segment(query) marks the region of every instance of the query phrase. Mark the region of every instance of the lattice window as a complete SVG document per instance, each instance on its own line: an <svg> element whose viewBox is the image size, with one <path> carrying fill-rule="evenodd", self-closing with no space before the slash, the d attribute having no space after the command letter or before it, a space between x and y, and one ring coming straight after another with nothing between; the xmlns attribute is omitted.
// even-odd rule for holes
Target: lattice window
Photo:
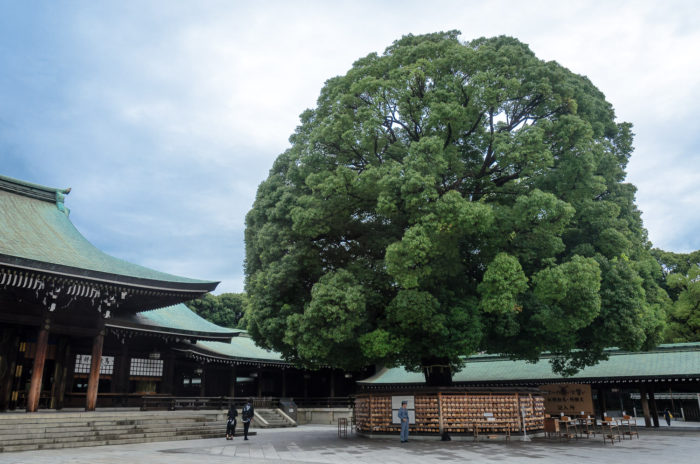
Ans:
<svg viewBox="0 0 700 464"><path fill-rule="evenodd" d="M90 374L91 359L91 355L77 354L75 360L75 365L74 372L78 374ZM112 375L114 367L114 356L102 356L100 367L100 375Z"/></svg>
<svg viewBox="0 0 700 464"><path fill-rule="evenodd" d="M163 360L155 359L133 358L131 359L130 376L151 377L162 377L163 373Z"/></svg>

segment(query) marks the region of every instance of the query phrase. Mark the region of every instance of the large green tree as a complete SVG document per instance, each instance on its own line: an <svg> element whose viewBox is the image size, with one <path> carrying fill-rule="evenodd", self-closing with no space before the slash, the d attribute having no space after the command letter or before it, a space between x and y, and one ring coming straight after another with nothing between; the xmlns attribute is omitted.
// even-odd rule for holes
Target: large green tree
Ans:
<svg viewBox="0 0 700 464"><path fill-rule="evenodd" d="M304 112L289 149L277 158L248 215L246 233L246 287L250 300L248 329L257 342L308 368L324 364L350 369L376 363L423 370L430 385L449 383L451 370L461 365L464 356L480 351L503 353L515 358L536 360L544 350L553 353L553 368L566 374L604 358L603 348L613 345L632 350L655 345L664 320L665 294L656 281L660 268L651 255L634 197L635 187L624 182L626 165L632 150L632 131L629 123L616 123L613 108L589 80L553 62L540 61L525 44L507 36L461 43L457 31L400 38L381 55L371 54L357 61L346 75L327 80L315 108Z"/></svg>
<svg viewBox="0 0 700 464"><path fill-rule="evenodd" d="M224 293L219 295L206 294L201 298L187 302L186 305L200 316L214 323L224 327L237 328L245 328L245 321L244 317L246 312L247 298L245 293Z"/></svg>
<svg viewBox="0 0 700 464"><path fill-rule="evenodd" d="M661 265L665 278L663 285L667 290L669 295L673 300L673 305L669 312L667 328L664 334L665 340L669 342L695 342L700 341L700 249L690 253L679 253L669 252L653 248L652 252Z"/></svg>

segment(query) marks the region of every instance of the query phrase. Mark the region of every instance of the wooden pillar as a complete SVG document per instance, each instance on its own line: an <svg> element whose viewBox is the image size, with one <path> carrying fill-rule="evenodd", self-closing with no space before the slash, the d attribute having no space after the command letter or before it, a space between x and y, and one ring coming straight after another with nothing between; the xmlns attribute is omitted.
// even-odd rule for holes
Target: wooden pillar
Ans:
<svg viewBox="0 0 700 464"><path fill-rule="evenodd" d="M651 427L652 423L650 413L649 404L647 398L647 391L645 387L640 387L640 396L644 417L645 423L645 427Z"/></svg>
<svg viewBox="0 0 700 464"><path fill-rule="evenodd" d="M91 364L86 397L86 402L85 411L94 411L96 406L99 382L100 370L104 337L104 328L101 328L93 340L91 356Z"/></svg>
<svg viewBox="0 0 700 464"><path fill-rule="evenodd" d="M66 337L60 337L57 348L54 366L53 381L49 406L50 409L55 409L58 402L58 397L64 374L63 364L65 360L65 356L64 356L67 345Z"/></svg>
<svg viewBox="0 0 700 464"><path fill-rule="evenodd" d="M71 355L71 351L70 340L66 339L66 345L63 354L61 381L60 381L56 397L55 409L59 410L63 408L64 405L65 393L69 377L72 376L74 365L74 361Z"/></svg>
<svg viewBox="0 0 700 464"><path fill-rule="evenodd" d="M282 367L281 371L282 381L282 391L281 396L286 398L287 394L286 375L286 369Z"/></svg>
<svg viewBox="0 0 700 464"><path fill-rule="evenodd" d="M39 331L37 341L30 386L27 401L26 412L36 412L38 408L41 391L43 377L43 373L48 345L48 341L50 324L50 320L46 318Z"/></svg>
<svg viewBox="0 0 700 464"><path fill-rule="evenodd" d="M237 370L235 365L233 365L230 371L230 379L231 377L229 388L229 395L231 398L235 398L236 383L237 377Z"/></svg>
<svg viewBox="0 0 700 464"><path fill-rule="evenodd" d="M303 372L304 386L304 398L308 398L308 382L310 374L306 372L304 374Z"/></svg>
<svg viewBox="0 0 700 464"><path fill-rule="evenodd" d="M5 376L0 378L0 411L5 411L9 408L16 369L17 354L19 341L19 336L14 329L5 329L3 333L4 357L7 368Z"/></svg>
<svg viewBox="0 0 700 464"><path fill-rule="evenodd" d="M9 407L12 390L12 386L16 369L17 350L17 346L19 342L19 338L17 334L9 329L4 329L3 338L5 348L4 353L7 369L4 377L0 377L0 411L6 411Z"/></svg>
<svg viewBox="0 0 700 464"><path fill-rule="evenodd" d="M671 411L675 413L676 410L674 402L672 389L673 388L669 387L669 394L671 402Z"/></svg>
<svg viewBox="0 0 700 464"><path fill-rule="evenodd" d="M257 397L260 398L262 397L262 369L258 367L257 374Z"/></svg>
<svg viewBox="0 0 700 464"><path fill-rule="evenodd" d="M444 428L443 413L442 397L442 393L438 392L437 396L438 402L438 418L439 432L442 436Z"/></svg>
<svg viewBox="0 0 700 464"><path fill-rule="evenodd" d="M200 369L201 369L200 382L201 380L200 387L200 397L202 397L206 396L206 370L204 365L202 365Z"/></svg>
<svg viewBox="0 0 700 464"><path fill-rule="evenodd" d="M330 369L329 390L330 394L328 395L331 397L335 397L335 371L332 369Z"/></svg>
<svg viewBox="0 0 700 464"><path fill-rule="evenodd" d="M175 356L173 352L168 352L164 357L164 374L163 379L161 385L161 393L170 394L172 395L174 391L175 374Z"/></svg>
<svg viewBox="0 0 700 464"><path fill-rule="evenodd" d="M122 339L120 352L118 361L115 363L116 373L116 386L117 384L116 393L129 394L129 385L130 363L128 344L125 339Z"/></svg>
<svg viewBox="0 0 700 464"><path fill-rule="evenodd" d="M649 392L649 398L651 413L651 417L654 427L657 428L659 427L659 417L656 403L654 393L653 387L650 387Z"/></svg>
<svg viewBox="0 0 700 464"><path fill-rule="evenodd" d="M601 416L601 420L604 420L604 417L606 413L606 408L605 394L605 390L602 386L598 388L598 403L600 411Z"/></svg>

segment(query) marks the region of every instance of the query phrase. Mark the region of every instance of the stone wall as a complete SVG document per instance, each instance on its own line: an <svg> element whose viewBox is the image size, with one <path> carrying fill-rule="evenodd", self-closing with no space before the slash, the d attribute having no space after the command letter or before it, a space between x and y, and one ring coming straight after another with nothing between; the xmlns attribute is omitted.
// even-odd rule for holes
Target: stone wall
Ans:
<svg viewBox="0 0 700 464"><path fill-rule="evenodd" d="M319 407L317 408L298 408L297 413L297 423L300 425L308 424L327 425L336 425L338 418L345 417L349 422L352 415L352 408L325 408Z"/></svg>

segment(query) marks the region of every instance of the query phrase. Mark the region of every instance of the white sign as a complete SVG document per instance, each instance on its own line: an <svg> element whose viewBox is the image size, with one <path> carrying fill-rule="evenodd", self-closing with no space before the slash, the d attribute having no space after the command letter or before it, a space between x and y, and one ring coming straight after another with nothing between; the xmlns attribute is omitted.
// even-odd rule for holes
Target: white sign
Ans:
<svg viewBox="0 0 700 464"><path fill-rule="evenodd" d="M409 418L409 424L415 424L415 407L414 396L392 396L392 424L400 424L401 422L398 418L398 413L402 406L402 402L405 401L407 402L407 407Z"/></svg>
<svg viewBox="0 0 700 464"><path fill-rule="evenodd" d="M392 409L400 409L403 401L407 401L407 409L411 410L415 410L414 396L392 396Z"/></svg>

